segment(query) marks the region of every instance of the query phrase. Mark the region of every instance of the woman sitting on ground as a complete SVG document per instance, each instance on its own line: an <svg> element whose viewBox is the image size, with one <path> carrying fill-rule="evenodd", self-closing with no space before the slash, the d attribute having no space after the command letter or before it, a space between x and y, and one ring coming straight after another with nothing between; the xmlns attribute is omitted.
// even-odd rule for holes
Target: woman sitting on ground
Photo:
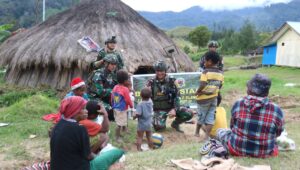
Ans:
<svg viewBox="0 0 300 170"><path fill-rule="evenodd" d="M60 107L60 112L62 115L62 119L58 122L54 128L51 133L50 147L51 159L50 161L52 170L70 170L68 169L77 170L86 170L103 169L107 169L124 154L124 151L117 149L113 150L116 152L113 155L109 152L96 156L95 153L91 152L89 139L87 131L85 127L78 124L78 122L87 118L87 112L85 108L87 101L80 97L76 96L72 96L63 100ZM106 115L106 119L107 119L107 113Z"/></svg>

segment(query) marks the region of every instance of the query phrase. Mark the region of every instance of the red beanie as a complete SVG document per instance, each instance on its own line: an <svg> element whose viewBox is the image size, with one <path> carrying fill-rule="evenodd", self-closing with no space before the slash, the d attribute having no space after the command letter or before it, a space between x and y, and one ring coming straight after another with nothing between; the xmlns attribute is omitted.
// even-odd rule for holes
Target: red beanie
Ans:
<svg viewBox="0 0 300 170"><path fill-rule="evenodd" d="M77 96L72 96L62 100L59 111L65 118L71 118L79 113L87 103L87 101L81 97Z"/></svg>
<svg viewBox="0 0 300 170"><path fill-rule="evenodd" d="M81 78L77 77L73 79L70 85L71 85L71 90L74 90L84 85L85 85L85 83Z"/></svg>

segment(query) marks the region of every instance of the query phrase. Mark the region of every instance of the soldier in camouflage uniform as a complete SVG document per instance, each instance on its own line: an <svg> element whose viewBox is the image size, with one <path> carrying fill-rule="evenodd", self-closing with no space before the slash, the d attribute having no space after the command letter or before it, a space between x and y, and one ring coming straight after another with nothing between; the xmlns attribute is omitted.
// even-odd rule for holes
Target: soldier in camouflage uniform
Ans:
<svg viewBox="0 0 300 170"><path fill-rule="evenodd" d="M154 66L156 73L156 77L151 79L147 82L146 86L152 89L152 97L154 114L153 121L153 126L155 130L162 130L166 128L166 121L167 117L176 117L174 121L172 122L171 126L179 132L184 132L180 130L179 125L184 122L191 119L193 116L193 112L186 108L180 107L179 102L179 92L175 84L175 78L169 77L166 73L167 69L167 65L162 61L158 61Z"/></svg>
<svg viewBox="0 0 300 170"><path fill-rule="evenodd" d="M209 51L213 51L216 52L218 47L218 42L216 41L209 41L208 46L208 52L207 52L200 58L199 65L199 71L201 71L202 72L205 68L204 64L205 62L205 57ZM220 59L217 65L217 66L221 72L222 70L223 72L223 65L224 67L223 61L223 57L220 56Z"/></svg>
<svg viewBox="0 0 300 170"><path fill-rule="evenodd" d="M117 58L117 69L115 71L122 69L124 65L121 54L115 50L117 41L115 36L111 36L113 37L107 39L105 42L105 48L101 49L98 54L96 61L91 64L91 68L94 70L101 68L104 66L104 60L103 60L107 54L115 54Z"/></svg>
<svg viewBox="0 0 300 170"><path fill-rule="evenodd" d="M110 120L114 120L113 114L111 114L112 110L111 106L110 105L111 98L111 93L113 88L117 83L115 71L118 63L117 56L114 54L107 54L103 60L104 60L104 67L100 69L96 70L92 72L88 79L88 86L87 91L90 99L93 100L102 101L105 107L109 114L109 118Z"/></svg>

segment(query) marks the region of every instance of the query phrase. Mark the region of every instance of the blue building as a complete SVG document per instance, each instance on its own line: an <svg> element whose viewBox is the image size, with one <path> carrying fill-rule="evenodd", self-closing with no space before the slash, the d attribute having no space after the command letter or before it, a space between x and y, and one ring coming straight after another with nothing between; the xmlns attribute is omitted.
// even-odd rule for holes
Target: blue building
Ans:
<svg viewBox="0 0 300 170"><path fill-rule="evenodd" d="M276 58L277 44L275 43L273 44L269 44L271 45L264 46L263 55L262 64L265 65L275 65L276 63Z"/></svg>

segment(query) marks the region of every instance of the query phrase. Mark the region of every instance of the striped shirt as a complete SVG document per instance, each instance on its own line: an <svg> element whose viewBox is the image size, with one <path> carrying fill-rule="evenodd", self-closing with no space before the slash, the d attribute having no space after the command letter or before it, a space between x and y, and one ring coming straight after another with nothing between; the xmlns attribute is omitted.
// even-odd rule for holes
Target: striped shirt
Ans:
<svg viewBox="0 0 300 170"><path fill-rule="evenodd" d="M201 94L197 96L196 100L200 101L212 99L217 97L220 89L224 82L224 79L223 72L218 69L217 67L212 67L214 68L208 68L204 70L200 77L200 87L204 85L206 86L201 90Z"/></svg>

